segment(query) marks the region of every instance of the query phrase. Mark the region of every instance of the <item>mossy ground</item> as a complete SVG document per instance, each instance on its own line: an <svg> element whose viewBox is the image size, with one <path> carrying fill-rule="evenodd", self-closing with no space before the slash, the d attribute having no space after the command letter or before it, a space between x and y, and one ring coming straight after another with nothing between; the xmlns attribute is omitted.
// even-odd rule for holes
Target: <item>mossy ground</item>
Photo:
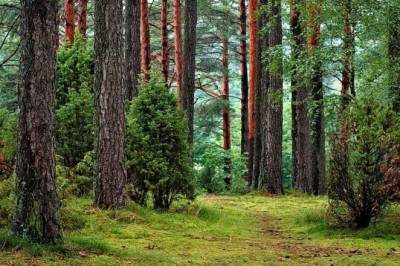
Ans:
<svg viewBox="0 0 400 266"><path fill-rule="evenodd" d="M248 195L246 196L201 196L192 205L185 202L178 203L169 213L162 213L130 204L125 208L114 211L102 211L92 207L90 199L72 199L64 202L65 222L65 240L62 246L48 247L12 238L6 229L0 229L0 265L400 265L400 213L397 208L379 224L372 228L359 231L329 229L324 223L327 199L323 197L288 196L272 197L260 195Z"/></svg>

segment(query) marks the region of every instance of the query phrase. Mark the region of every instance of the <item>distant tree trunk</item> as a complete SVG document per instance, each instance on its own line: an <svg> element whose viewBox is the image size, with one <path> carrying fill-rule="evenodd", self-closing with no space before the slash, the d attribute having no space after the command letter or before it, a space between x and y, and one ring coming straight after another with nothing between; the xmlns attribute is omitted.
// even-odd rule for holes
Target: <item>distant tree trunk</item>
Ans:
<svg viewBox="0 0 400 266"><path fill-rule="evenodd" d="M126 6L125 28L126 36L126 58L125 62L126 70L126 96L128 100L131 100L137 96L139 91L138 88L138 82L140 73L141 61L141 53L140 30L140 0L128 0Z"/></svg>
<svg viewBox="0 0 400 266"><path fill-rule="evenodd" d="M248 94L249 100L248 107L249 115L248 113L249 127L249 147L248 170L248 181L250 185L254 179L253 166L254 168L254 152L255 146L254 142L255 132L255 104L256 94L257 64L257 36L258 32L257 25L257 0L249 0L248 4L249 16L249 90ZM251 185L254 187L254 184Z"/></svg>
<svg viewBox="0 0 400 266"><path fill-rule="evenodd" d="M260 178L262 182L263 189L272 194L283 194L282 153L283 116L283 61L281 53L277 52L276 54L269 52L269 56L268 65L276 66L266 74L269 79L269 85L267 89L263 90L266 95L264 96L265 106L265 114L263 124L265 128L262 140L265 148L262 154L263 158L262 161L263 162L260 172ZM273 50L282 49L282 31L281 8L280 0L270 0L268 20L266 26L270 25L268 37L268 46L267 51L273 49Z"/></svg>
<svg viewBox="0 0 400 266"><path fill-rule="evenodd" d="M388 47L389 69L389 83L390 87L389 92L390 97L392 100L393 110L398 113L400 113L400 32L399 28L400 18L400 14L399 5L389 6L389 43Z"/></svg>
<svg viewBox="0 0 400 266"><path fill-rule="evenodd" d="M249 122L248 99L248 92L249 88L248 77L247 58L246 29L246 0L240 0L240 48L239 52L240 56L239 61L240 61L241 81L241 154L248 154L249 150Z"/></svg>
<svg viewBox="0 0 400 266"><path fill-rule="evenodd" d="M80 34L86 37L87 31L87 8L88 0L79 0L78 19L78 30Z"/></svg>
<svg viewBox="0 0 400 266"><path fill-rule="evenodd" d="M150 64L150 37L149 16L148 1L146 0L140 0L141 2L141 7L140 11L141 17L141 25L140 29L141 37L141 69L143 74L143 78L144 80L148 80L149 76Z"/></svg>
<svg viewBox="0 0 400 266"><path fill-rule="evenodd" d="M124 87L123 44L123 13L122 0L96 0L95 5L95 97L96 123L96 140L95 144L96 158L95 183L95 204L101 208L112 208L124 205L126 197L126 190L125 147Z"/></svg>
<svg viewBox="0 0 400 266"><path fill-rule="evenodd" d="M54 243L62 239L62 232L59 213L60 203L57 196L55 165L55 86L57 37L58 33L57 16L57 0L32 1L28 0L21 0L20 5L21 67L20 76L18 134L17 139L16 184L15 188L16 204L13 227L14 234L20 237L29 237L35 240L46 243Z"/></svg>
<svg viewBox="0 0 400 266"><path fill-rule="evenodd" d="M183 107L182 98L182 68L183 62L182 45L183 45L182 41L182 37L181 14L181 1L179 0L174 0L174 34L175 58L175 62L176 82L177 90L178 104L180 109L184 108Z"/></svg>
<svg viewBox="0 0 400 266"><path fill-rule="evenodd" d="M222 39L222 68L223 78L222 99L226 102L226 106L223 110L223 135L225 155L225 160L224 169L226 175L224 179L226 189L230 190L231 185L232 181L231 176L232 168L230 156L231 148L231 135L230 120L229 97L230 92L229 91L229 70L228 65L229 67L228 60L228 40L225 36Z"/></svg>
<svg viewBox="0 0 400 266"><path fill-rule="evenodd" d="M291 22L291 28L293 40L294 40L292 48L292 56L294 63L292 69L291 85L292 95L292 160L293 164L292 183L292 187L308 194L310 190L309 180L310 176L310 133L307 102L308 94L307 87L302 74L298 69L300 65L304 63L301 59L306 47L306 38L304 37L301 25L301 15L299 7L304 4L303 0L291 0L290 4Z"/></svg>
<svg viewBox="0 0 400 266"><path fill-rule="evenodd" d="M311 69L311 84L312 102L313 100L311 111L311 183L312 193L315 195L325 194L325 146L324 99L322 78L321 63L320 58L312 58ZM311 57L318 57L315 52L319 48L320 32L320 20L321 4L310 0L307 4L308 22L307 24L309 37L308 44L309 53Z"/></svg>
<svg viewBox="0 0 400 266"><path fill-rule="evenodd" d="M185 22L184 27L184 44L183 55L184 61L182 77L182 106L185 111L188 122L189 134L188 139L191 146L193 143L193 131L194 109L195 78L196 62L196 36L197 14L197 0L186 0L184 11L184 18Z"/></svg>
<svg viewBox="0 0 400 266"><path fill-rule="evenodd" d="M342 76L341 102L341 106L340 108L341 112L346 108L352 95L355 96L355 92L354 71L353 66L354 44L354 38L352 22L352 5L351 0L344 0L344 29L343 46L344 56Z"/></svg>
<svg viewBox="0 0 400 266"><path fill-rule="evenodd" d="M169 72L169 57L168 36L168 31L167 27L168 23L168 0L162 0L161 17L161 39L162 37L161 44L162 48L161 57L162 57L161 64L162 74L164 79L166 83L168 82Z"/></svg>
<svg viewBox="0 0 400 266"><path fill-rule="evenodd" d="M75 1L73 0L64 0L65 18L65 41L69 41L69 45L71 45L74 43L75 23Z"/></svg>

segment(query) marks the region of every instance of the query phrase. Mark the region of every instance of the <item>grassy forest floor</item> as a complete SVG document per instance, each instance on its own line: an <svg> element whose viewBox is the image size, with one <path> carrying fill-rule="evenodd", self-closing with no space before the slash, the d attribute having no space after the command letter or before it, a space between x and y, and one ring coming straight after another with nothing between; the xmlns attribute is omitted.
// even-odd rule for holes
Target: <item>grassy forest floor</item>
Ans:
<svg viewBox="0 0 400 266"><path fill-rule="evenodd" d="M246 196L203 196L198 198L195 203L189 204L184 202L176 205L170 213L160 213L131 204L123 209L115 211L101 211L92 207L90 199L74 199L64 203L65 242L63 246L49 247L13 239L6 229L0 229L0 265L400 265L400 211L397 206L391 216L387 215L381 223L370 229L357 231L328 229L323 222L327 201L324 197L285 196L277 197L268 197L260 195L248 195Z"/></svg>

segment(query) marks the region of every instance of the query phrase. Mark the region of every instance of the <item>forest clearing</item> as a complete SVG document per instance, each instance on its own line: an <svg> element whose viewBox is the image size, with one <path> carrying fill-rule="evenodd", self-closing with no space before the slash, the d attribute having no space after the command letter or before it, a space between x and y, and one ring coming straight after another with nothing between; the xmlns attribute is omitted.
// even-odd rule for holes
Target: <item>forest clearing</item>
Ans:
<svg viewBox="0 0 400 266"><path fill-rule="evenodd" d="M0 245L1 250L0 265L174 265L366 265L397 265L400 259L400 249L399 206L395 206L397 216L387 216L378 226L358 231L329 229L324 223L327 201L325 197L310 197L298 195L280 196L248 195L244 196L202 196L193 203L181 202L176 204L169 213L161 213L139 207L132 203L120 210L101 211L93 207L90 199L75 199L69 202L66 208L72 213L74 218L67 218L65 224L74 230L65 229L65 245L61 247L49 247L11 239L9 234L2 234Z"/></svg>

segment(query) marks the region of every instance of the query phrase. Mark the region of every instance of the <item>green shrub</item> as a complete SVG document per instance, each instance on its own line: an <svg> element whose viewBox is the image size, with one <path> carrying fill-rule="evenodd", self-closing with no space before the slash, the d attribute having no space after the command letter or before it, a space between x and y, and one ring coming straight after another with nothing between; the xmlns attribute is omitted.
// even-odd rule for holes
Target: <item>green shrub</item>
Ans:
<svg viewBox="0 0 400 266"><path fill-rule="evenodd" d="M7 226L11 224L13 216L14 210L15 201L14 186L14 178L9 178L2 181L0 181L0 226Z"/></svg>
<svg viewBox="0 0 400 266"><path fill-rule="evenodd" d="M400 189L398 178L393 178L384 171L392 166L390 164L400 156L399 150L400 140L400 118L388 107L384 106L375 99L361 99L350 104L343 116L339 128L332 138L331 143L331 153L329 162L328 179L330 206L331 215L342 225L358 228L368 227L370 223L379 218L382 211L390 202Z"/></svg>
<svg viewBox="0 0 400 266"><path fill-rule="evenodd" d="M183 112L178 110L176 97L168 91L159 73L153 72L149 81L141 83L139 95L133 102L127 115L127 163L128 179L132 189L131 198L140 204L145 204L147 195L151 192L155 209L168 209L173 201L180 197L190 198L193 196L192 175L190 157L190 151L187 139L187 128Z"/></svg>
<svg viewBox="0 0 400 266"><path fill-rule="evenodd" d="M92 43L87 43L82 38L77 36L77 39L72 47L62 47L58 53L57 68L57 105L56 116L57 120L56 133L56 143L57 153L64 158L64 164L69 167L73 167L82 160L85 154L89 151L93 150L94 136L94 128L93 124L94 108L93 81L93 73L94 61Z"/></svg>

